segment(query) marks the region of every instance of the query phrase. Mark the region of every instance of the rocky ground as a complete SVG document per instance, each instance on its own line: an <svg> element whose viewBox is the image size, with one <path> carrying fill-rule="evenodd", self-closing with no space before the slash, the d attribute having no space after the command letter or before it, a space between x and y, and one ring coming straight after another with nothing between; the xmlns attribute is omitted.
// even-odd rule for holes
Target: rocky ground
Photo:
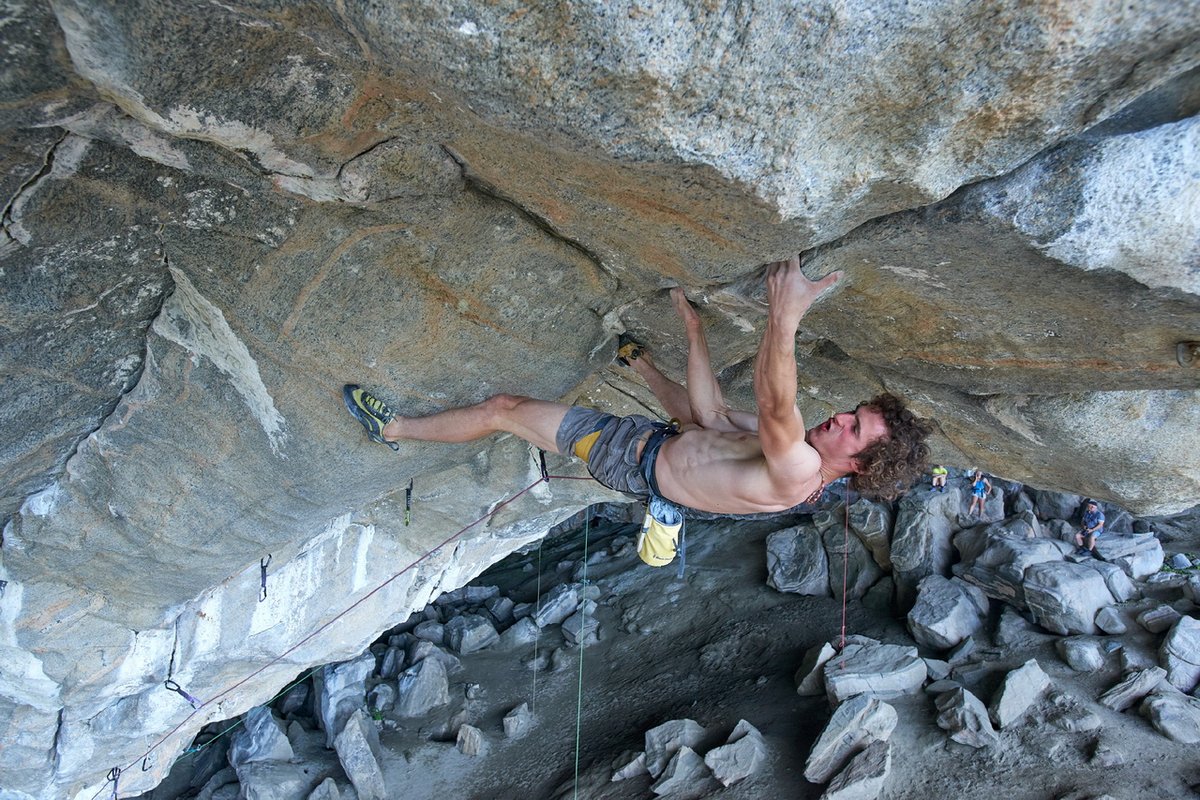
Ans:
<svg viewBox="0 0 1200 800"><path fill-rule="evenodd" d="M998 482L981 521L969 519L959 478L944 495L920 488L893 508L854 503L848 520L837 497L811 517L691 523L685 570L646 568L634 552L635 529L620 507L605 507L583 530L577 523L550 534L540 548L507 558L465 588L444 596L385 637L360 659L325 668L218 739L209 730L150 798L446 798L812 797L913 799L933 797L1077 798L1196 797L1200 788L1200 702L1192 697L1200 673L1196 567L1171 568L1172 556L1200 552L1200 512L1170 520L1136 520L1109 507L1113 532L1100 541L1104 561L1075 555L1067 542L1079 499ZM946 563L923 567L909 553L915 540L927 557L953 545ZM850 589L842 648L842 584Z"/></svg>

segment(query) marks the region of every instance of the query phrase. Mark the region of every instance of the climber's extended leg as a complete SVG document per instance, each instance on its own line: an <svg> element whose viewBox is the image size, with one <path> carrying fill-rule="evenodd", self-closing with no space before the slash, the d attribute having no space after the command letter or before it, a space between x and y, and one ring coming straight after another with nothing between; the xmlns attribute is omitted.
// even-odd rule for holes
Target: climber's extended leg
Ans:
<svg viewBox="0 0 1200 800"><path fill-rule="evenodd" d="M650 354L644 346L630 340L618 352L626 361L646 382L654 395L662 405L668 417L679 420L681 427L693 422L687 390L680 384L667 378L654 364Z"/></svg>
<svg viewBox="0 0 1200 800"><path fill-rule="evenodd" d="M455 443L471 441L499 432L509 432L547 452L557 453L556 436L563 419L570 407L564 404L521 396L503 394L494 396L475 405L450 409L423 417L410 417L394 416L382 429L382 439L391 442L401 439Z"/></svg>

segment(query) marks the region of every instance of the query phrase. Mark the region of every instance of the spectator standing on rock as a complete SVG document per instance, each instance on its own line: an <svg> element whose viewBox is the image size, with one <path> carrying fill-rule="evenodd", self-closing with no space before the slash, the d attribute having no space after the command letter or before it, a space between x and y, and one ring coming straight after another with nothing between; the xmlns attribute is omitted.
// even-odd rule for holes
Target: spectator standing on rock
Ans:
<svg viewBox="0 0 1200 800"><path fill-rule="evenodd" d="M944 493L948 474L948 469L940 464L932 468L932 489Z"/></svg>
<svg viewBox="0 0 1200 800"><path fill-rule="evenodd" d="M981 470L975 470L972 482L972 494L968 514L973 516L978 508L978 514L982 516L986 497L991 489L991 483L983 474Z"/></svg>
<svg viewBox="0 0 1200 800"><path fill-rule="evenodd" d="M1078 555L1095 555L1095 539L1103 533L1105 522L1105 515L1095 500L1088 500L1085 504L1085 510L1082 517L1082 525L1080 531L1075 534L1075 541Z"/></svg>

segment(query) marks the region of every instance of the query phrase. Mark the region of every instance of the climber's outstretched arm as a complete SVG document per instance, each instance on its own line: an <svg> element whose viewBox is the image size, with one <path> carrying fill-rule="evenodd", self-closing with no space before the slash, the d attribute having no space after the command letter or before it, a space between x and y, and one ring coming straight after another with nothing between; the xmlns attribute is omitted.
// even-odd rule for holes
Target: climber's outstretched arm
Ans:
<svg viewBox="0 0 1200 800"><path fill-rule="evenodd" d="M677 313L683 322L688 339L687 394L693 420L701 427L724 432L757 431L757 417L753 414L731 408L726 401L711 366L711 359L702 322L681 288L671 289L671 299Z"/></svg>

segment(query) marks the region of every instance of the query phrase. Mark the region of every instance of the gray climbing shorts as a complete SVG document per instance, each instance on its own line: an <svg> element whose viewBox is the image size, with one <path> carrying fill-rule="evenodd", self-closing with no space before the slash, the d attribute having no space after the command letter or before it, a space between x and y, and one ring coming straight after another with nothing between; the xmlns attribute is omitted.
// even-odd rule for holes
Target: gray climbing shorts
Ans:
<svg viewBox="0 0 1200 800"><path fill-rule="evenodd" d="M648 432L661 428L662 424L641 415L619 417L589 408L575 406L568 411L556 433L556 445L560 453L578 457L585 461L592 477L608 488L645 499L651 492L637 453L638 444L646 437Z"/></svg>

